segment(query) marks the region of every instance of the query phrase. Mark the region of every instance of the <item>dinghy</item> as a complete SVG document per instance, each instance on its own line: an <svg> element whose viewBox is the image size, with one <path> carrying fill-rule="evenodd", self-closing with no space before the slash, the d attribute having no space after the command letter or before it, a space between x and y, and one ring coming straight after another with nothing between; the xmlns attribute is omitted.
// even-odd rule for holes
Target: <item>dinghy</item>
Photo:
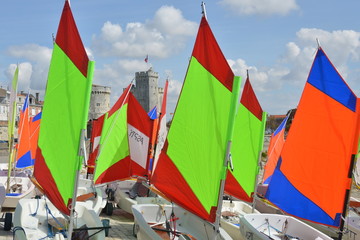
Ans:
<svg viewBox="0 0 360 240"><path fill-rule="evenodd" d="M13 223L16 227L13 229L18 240L36 240L45 238L48 239L54 239L58 240L69 239L67 235L68 221L64 216L51 202L44 199L21 199L19 202L14 215L14 219ZM77 235L83 234L84 238L75 238L78 239L86 239L84 236L92 236L87 239L97 240L105 239L105 232L101 229L102 224L95 210L89 209L88 202L77 202L75 209L75 222L73 238ZM80 230L85 227L86 229Z"/></svg>
<svg viewBox="0 0 360 240"><path fill-rule="evenodd" d="M353 166L359 143L360 103L358 99L334 67L320 46L319 46L292 124L267 188L264 198L285 213L310 222L316 223L318 229L330 226L337 231L338 238L348 237L351 232L346 229L345 221L351 186ZM254 214L253 219L247 217L241 218L242 224L248 226L252 225L251 230L242 231L245 237L251 233L256 236L260 235L258 228L263 220L252 220L265 218L259 214L256 218ZM287 222L287 229L294 229L292 220ZM270 214L266 220L272 219Z"/></svg>
<svg viewBox="0 0 360 240"><path fill-rule="evenodd" d="M265 240L272 239L277 240L290 239L323 240L332 240L332 238L317 230L313 228L299 220L293 217L284 215L268 214L247 214L242 216L240 220L240 230L245 239L260 240Z"/></svg>
<svg viewBox="0 0 360 240"><path fill-rule="evenodd" d="M188 239L192 237L200 239L232 239L220 226L220 218L231 145L233 138L235 115L239 100L240 84L240 78L235 76L232 71L219 47L206 19L205 8L203 14L188 69L168 134L158 160L154 166L150 181L152 189L176 205L161 206L152 204L139 204L132 207L134 218L138 226L136 234L142 239L159 239L157 232L165 222L166 229L162 231L173 233L173 237L177 239ZM170 222L166 225L166 218Z"/></svg>
<svg viewBox="0 0 360 240"><path fill-rule="evenodd" d="M175 205L147 204L139 204L132 207L134 217L137 221L135 226L137 239L142 240L152 240L173 239L177 240L200 239L209 239L213 231L213 225L203 220L197 216ZM221 227L219 239L232 239Z"/></svg>
<svg viewBox="0 0 360 240"><path fill-rule="evenodd" d="M33 176L46 197L54 207L47 208L44 199L24 200L20 206L18 204L16 213L20 217L16 217L14 227L16 232L23 232L25 236L27 232L20 229L30 223L29 229L40 229L47 228L49 222L43 222L41 216L50 214L47 209L55 212L53 222L49 224L61 232L53 236L50 232L46 232L49 238L62 239L87 239L81 234L90 235L97 229L97 233L91 238L99 240L105 238L104 228L98 215L94 210L88 208L88 200L83 203L77 201L80 174L82 163L85 158L85 133L88 115L94 66L94 62L90 61L83 45L72 14L69 1L66 0L63 9L56 37L49 70L38 141L38 145L35 160ZM55 220L60 214L64 217L60 221ZM33 219L28 219L30 212ZM82 228L81 233L77 228ZM60 98L66 94L66 98ZM74 237L79 234L83 236ZM96 207L92 204L91 208Z"/></svg>
<svg viewBox="0 0 360 240"><path fill-rule="evenodd" d="M239 225L240 227L240 218L245 215L247 214L256 213L260 213L259 211L255 209L249 204L245 202L241 201L224 200L223 202L221 216L221 222L220 220L221 227L232 237L230 238L240 240L244 239L240 232Z"/></svg>

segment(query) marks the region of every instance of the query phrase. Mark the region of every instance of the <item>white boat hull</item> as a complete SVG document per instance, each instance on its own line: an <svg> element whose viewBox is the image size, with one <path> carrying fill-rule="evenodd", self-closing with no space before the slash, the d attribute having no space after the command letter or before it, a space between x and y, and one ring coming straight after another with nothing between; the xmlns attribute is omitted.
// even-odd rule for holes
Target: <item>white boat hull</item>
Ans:
<svg viewBox="0 0 360 240"><path fill-rule="evenodd" d="M252 206L245 202L241 201L234 201L224 200L222 204L222 216L220 222L221 226L230 236L233 239L243 240L244 239L240 232L239 223L240 225L240 217L246 214L257 213L261 213L255 209L252 208Z"/></svg>
<svg viewBox="0 0 360 240"><path fill-rule="evenodd" d="M6 194L4 201L1 205L2 209L12 209L12 211L15 209L20 199L27 198L31 198L35 196L36 194L35 190L35 186L28 177L12 177L10 180L10 193ZM0 183L4 185L6 189L7 183L7 177L3 176L1 177L0 178Z"/></svg>
<svg viewBox="0 0 360 240"><path fill-rule="evenodd" d="M130 198L128 193L134 185L136 182L136 180L125 180L127 181L122 181L117 183L116 187L115 196L115 201L118 207L127 212L128 213L132 214L132 206L136 204L170 204L170 202L161 197L155 196L157 197L137 197L134 199Z"/></svg>
<svg viewBox="0 0 360 240"><path fill-rule="evenodd" d="M265 240L272 239L277 240L285 239L286 235L288 237L286 239L327 240L332 240L332 238L299 220L290 216L273 214L247 214L240 218L240 229L242 236L246 239L261 240Z"/></svg>
<svg viewBox="0 0 360 240"><path fill-rule="evenodd" d="M64 219L63 215L52 205L50 201L46 201L43 199L21 199L19 202L15 212L13 222L14 228L21 227L24 229L25 233L19 229L14 232L18 240L37 240L49 236L49 231L48 224L49 220L54 221L52 216L47 212L46 203L53 216L57 218L57 220ZM102 227L102 223L97 213L78 202L77 203L75 209L77 216L74 222L76 224L75 228L79 228L85 225L88 227ZM88 230L88 235L96 234L89 239L93 240L101 240L105 239L105 233L104 231L94 234L99 230ZM58 240L67 239L64 235L52 228L53 230L54 237L46 239L54 239Z"/></svg>
<svg viewBox="0 0 360 240"><path fill-rule="evenodd" d="M213 239L214 234L213 225L208 222L201 219L187 211L177 206L169 205L145 204L140 204L136 205L133 205L132 209L136 224L135 229L137 229L137 239L142 240L159 240L164 239L160 236L163 234L167 234L167 232L161 231L156 231L153 229L164 229L165 221L170 219L172 211L175 215L176 220L175 223L175 230L180 234L174 238L177 239L189 239L190 236L196 239ZM233 239L220 227L220 233L215 239Z"/></svg>

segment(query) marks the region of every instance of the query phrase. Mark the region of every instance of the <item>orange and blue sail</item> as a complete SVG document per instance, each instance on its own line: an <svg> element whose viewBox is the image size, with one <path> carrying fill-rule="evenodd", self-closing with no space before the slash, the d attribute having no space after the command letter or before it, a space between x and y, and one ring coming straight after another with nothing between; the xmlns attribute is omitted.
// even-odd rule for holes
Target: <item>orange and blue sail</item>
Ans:
<svg viewBox="0 0 360 240"><path fill-rule="evenodd" d="M271 178L272 175L276 166L281 153L281 151L285 142L285 130L287 121L289 116L286 116L278 127L271 136L271 137L267 153L268 153L268 158L266 164L264 168L263 181L264 184L268 184L270 182Z"/></svg>
<svg viewBox="0 0 360 240"><path fill-rule="evenodd" d="M357 123L359 117L357 97L342 78L321 48L319 48L314 60L293 121L276 167L268 187L265 197L274 204L289 214L318 223L335 227L340 226L341 218L346 199L346 193L351 187L351 169L354 151L359 139L359 131Z"/></svg>
<svg viewBox="0 0 360 240"><path fill-rule="evenodd" d="M253 89L250 82L249 77L247 77L242 93L238 110L235 120L234 133L232 144L231 156L233 168L228 170L225 187L225 192L230 195L247 202L252 202L258 174L259 170L258 163L263 144L266 119L266 114L262 109Z"/></svg>
<svg viewBox="0 0 360 240"><path fill-rule="evenodd" d="M152 110L151 109L149 113L148 111L148 116L149 116L151 120L153 120L157 119L157 107L155 106Z"/></svg>
<svg viewBox="0 0 360 240"><path fill-rule="evenodd" d="M146 112L130 91L132 85L130 84L107 114L105 115L100 142L99 154L96 160L96 167L94 175L94 180L95 184L101 184L128 179L135 176L142 176L147 174L148 166L148 155L152 126L152 122Z"/></svg>
<svg viewBox="0 0 360 240"><path fill-rule="evenodd" d="M75 189L76 177L76 173L80 170L83 157L79 156L81 147L82 133L86 128L91 92L94 63L90 62L84 47L69 5L69 1L65 1L58 29L54 43L42 113L34 171L34 176L44 191L46 195L58 210L67 215L70 215L70 206Z"/></svg>
<svg viewBox="0 0 360 240"><path fill-rule="evenodd" d="M34 157L33 159L34 154L31 154L30 130L29 113L29 94L27 94L24 102L23 107L20 112L19 122L18 129L18 140L17 151L16 168L24 168L29 167L34 165Z"/></svg>
<svg viewBox="0 0 360 240"><path fill-rule="evenodd" d="M148 171L148 175L151 175L152 166L153 166L155 146L156 147L157 136L159 121L157 110L157 109L156 105L148 114L148 115L153 122L152 126L152 133L149 146L149 156Z"/></svg>
<svg viewBox="0 0 360 240"><path fill-rule="evenodd" d="M220 183L224 176L222 171L226 154L227 138L233 87L234 75L223 54L215 38L205 17L202 17L200 25L186 75L169 131L163 148L151 179L154 186L164 195L183 208L210 222L215 222L220 192Z"/></svg>
<svg viewBox="0 0 360 240"><path fill-rule="evenodd" d="M32 117L30 117L30 149L32 158L35 159L35 157L38 145L38 140L40 125L42 112L39 112L39 113Z"/></svg>

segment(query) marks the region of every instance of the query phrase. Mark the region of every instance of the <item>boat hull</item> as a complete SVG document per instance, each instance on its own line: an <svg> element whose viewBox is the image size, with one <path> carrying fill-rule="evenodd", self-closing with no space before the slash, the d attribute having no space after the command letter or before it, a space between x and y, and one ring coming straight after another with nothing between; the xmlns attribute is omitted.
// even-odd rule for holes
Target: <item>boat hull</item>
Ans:
<svg viewBox="0 0 360 240"><path fill-rule="evenodd" d="M44 199L21 199L16 208L13 221L14 228L19 227L23 228L25 231L18 230L14 232L18 240L37 240L45 237L49 235L48 222L56 222L54 219L47 211L48 208L54 217L60 222L66 222L63 216L51 203L51 202ZM88 227L102 227L102 223L96 212L91 209L89 209L81 203L77 202L75 209L77 217L74 221L76 225L75 228L80 228L85 225ZM105 233L104 231L94 234L99 230L88 230L88 235L96 234L89 239L93 240L105 240ZM55 239L57 240L68 239L55 228L57 227L52 227L54 237L48 239Z"/></svg>
<svg viewBox="0 0 360 240"><path fill-rule="evenodd" d="M171 230L177 229L175 230L180 234L174 238L177 239L213 239L213 225L205 221L185 210L177 206L173 205L144 204L139 204L137 205L133 205L132 209L136 224L135 226L137 239L142 240L159 240L164 239L160 236L165 233L167 236L166 228L164 225L167 219L171 219L171 212L175 214L175 225L176 227ZM220 233L216 239L233 239L220 227ZM156 229L165 229L161 231L156 231Z"/></svg>
<svg viewBox="0 0 360 240"><path fill-rule="evenodd" d="M319 231L312 227L290 216L273 214L247 214L240 218L240 231L242 235L245 239L262 240L266 240L271 239L278 240L282 239L286 236L290 239L304 239L327 240L332 240L332 238Z"/></svg>
<svg viewBox="0 0 360 240"><path fill-rule="evenodd" d="M222 216L220 222L222 228L229 234L232 239L237 239L242 240L244 239L242 235L240 233L239 222L240 224L240 217L246 214L257 213L261 213L255 209L252 208L252 206L245 202L241 201L234 201L224 200L222 206Z"/></svg>

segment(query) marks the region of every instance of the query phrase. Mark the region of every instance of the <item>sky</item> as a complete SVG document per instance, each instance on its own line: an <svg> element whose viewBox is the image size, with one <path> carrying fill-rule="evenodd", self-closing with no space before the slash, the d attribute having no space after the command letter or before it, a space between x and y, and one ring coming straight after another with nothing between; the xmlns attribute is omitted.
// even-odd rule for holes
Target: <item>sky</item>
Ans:
<svg viewBox="0 0 360 240"><path fill-rule="evenodd" d="M285 114L289 109L296 108L306 81L319 43L333 64L356 95L360 97L360 29L359 18L360 0L301 0L212 0L205 3L208 22L216 39L235 75L241 76L244 84L247 70L256 95L264 111L272 115ZM168 112L174 111L186 72L201 18L201 1L191 0L178 1L174 0L71 0L71 8L81 37L90 59L95 61L94 84L111 87L111 103L115 102L125 87L135 78L135 72L146 71L151 67L159 74L159 87L163 87L166 79L169 79ZM39 92L41 99L44 95L52 49L52 40L57 30L65 0L17 0L2 2L0 10L0 86L5 87L9 86L17 64L19 64L19 83L18 90ZM143 60L148 54L148 64Z"/></svg>

